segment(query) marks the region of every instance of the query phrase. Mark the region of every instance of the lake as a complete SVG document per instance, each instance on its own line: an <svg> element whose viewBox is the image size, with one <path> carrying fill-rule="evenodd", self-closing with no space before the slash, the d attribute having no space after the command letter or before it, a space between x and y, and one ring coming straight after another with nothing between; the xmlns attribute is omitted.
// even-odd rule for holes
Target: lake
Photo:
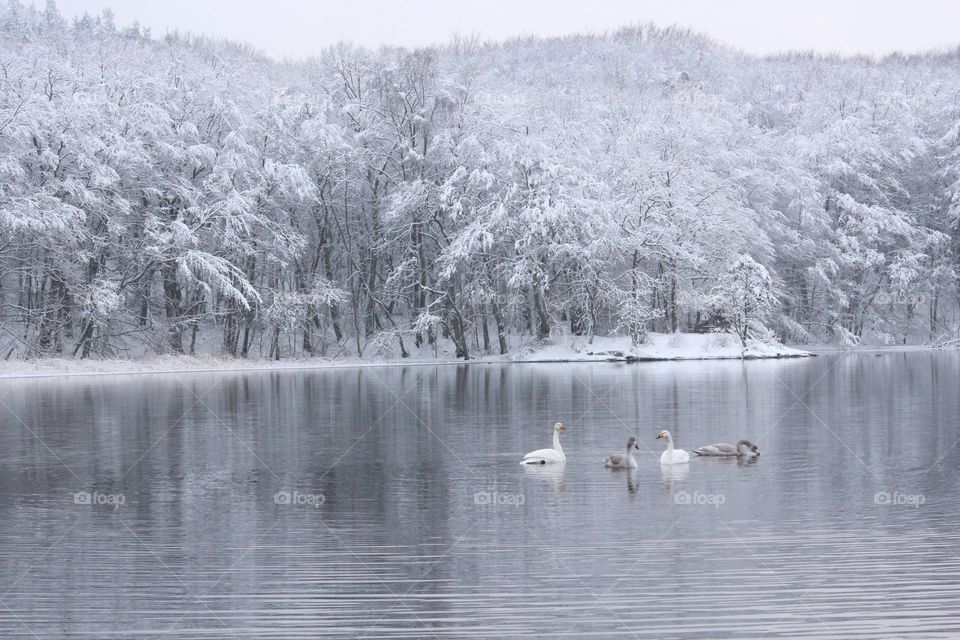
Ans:
<svg viewBox="0 0 960 640"><path fill-rule="evenodd" d="M0 391L0 638L185 638L507 638L518 637L711 638L959 637L960 633L960 393L960 355L956 352L831 353L806 360L380 367L310 371L136 375L3 380ZM666 428L682 449L750 437L762 450L758 460L696 459L681 467L660 467L658 430ZM561 438L568 460L564 466L523 467L518 462L524 452L549 446L554 421L568 424ZM622 449L631 434L640 437L639 468L629 473L603 469L603 456Z"/></svg>

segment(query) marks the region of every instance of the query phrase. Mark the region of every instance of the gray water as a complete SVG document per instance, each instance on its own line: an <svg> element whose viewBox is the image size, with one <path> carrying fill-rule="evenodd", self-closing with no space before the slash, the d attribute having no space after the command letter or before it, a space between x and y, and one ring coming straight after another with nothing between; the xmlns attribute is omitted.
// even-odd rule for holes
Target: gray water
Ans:
<svg viewBox="0 0 960 640"><path fill-rule="evenodd" d="M960 474L960 353L900 352L827 355L806 360L573 365L485 365L7 380L0 389L0 637L312 638L317 637L424 638L601 636L651 638L959 637L960 633ZM679 448L750 437L763 452L756 463L696 458L686 467L661 469L656 431L670 428ZM517 463L524 452L550 445L552 423L565 421L566 466L528 468ZM640 437L639 468L630 473L605 470L600 461L635 433Z"/></svg>

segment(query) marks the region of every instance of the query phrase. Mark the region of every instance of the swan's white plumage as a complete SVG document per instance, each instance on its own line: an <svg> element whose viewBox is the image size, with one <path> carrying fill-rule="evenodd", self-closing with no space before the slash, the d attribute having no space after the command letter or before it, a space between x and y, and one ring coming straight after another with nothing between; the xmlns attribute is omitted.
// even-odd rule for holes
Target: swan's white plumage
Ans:
<svg viewBox="0 0 960 640"><path fill-rule="evenodd" d="M681 464L688 463L690 459L688 452L682 449L674 449L672 437L669 431L664 430L659 433L657 439L664 438L667 440L667 449L661 454L660 463L665 465L676 464Z"/></svg>
<svg viewBox="0 0 960 640"><path fill-rule="evenodd" d="M566 458L560 443L559 436L559 432L566 429L566 426L559 422L554 425L553 440L553 448L535 450L524 455L521 464L537 464L560 463L565 462Z"/></svg>
<svg viewBox="0 0 960 640"><path fill-rule="evenodd" d="M667 450L662 453L660 459L661 464L679 464L688 463L690 459L687 451L680 449L674 449L671 451Z"/></svg>
<svg viewBox="0 0 960 640"><path fill-rule="evenodd" d="M565 462L565 457L563 453L558 452L551 448L546 449L542 449L531 452L524 455L523 462L525 464L541 464L559 462Z"/></svg>

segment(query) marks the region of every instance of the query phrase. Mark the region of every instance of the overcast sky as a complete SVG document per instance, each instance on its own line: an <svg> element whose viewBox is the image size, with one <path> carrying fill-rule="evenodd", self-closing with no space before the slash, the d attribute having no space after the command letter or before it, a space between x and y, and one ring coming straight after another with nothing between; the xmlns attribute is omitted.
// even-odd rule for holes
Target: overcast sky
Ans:
<svg viewBox="0 0 960 640"><path fill-rule="evenodd" d="M953 0L760 0L489 0L462 2L446 0L56 0L62 13L69 16L87 11L95 14L110 6L121 26L138 20L158 37L173 28L247 42L275 57L311 55L338 41L350 41L374 47L384 43L411 46L448 42L455 33L497 40L518 35L553 35L614 29L625 24L650 21L660 25L680 24L708 34L718 40L753 53L767 53L798 49L828 52L884 54L896 51L916 51L960 45L960 2ZM44 0L34 0L41 8Z"/></svg>

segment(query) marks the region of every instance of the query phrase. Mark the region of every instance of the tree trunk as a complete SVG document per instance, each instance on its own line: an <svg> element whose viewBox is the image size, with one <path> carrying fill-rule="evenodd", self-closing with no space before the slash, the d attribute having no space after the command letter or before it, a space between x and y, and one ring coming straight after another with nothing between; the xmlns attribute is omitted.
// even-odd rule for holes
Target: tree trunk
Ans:
<svg viewBox="0 0 960 640"><path fill-rule="evenodd" d="M486 314L482 314L482 326L483 348L484 353L491 353L491 343L488 325L489 320Z"/></svg>
<svg viewBox="0 0 960 640"><path fill-rule="evenodd" d="M329 313L336 340L339 344L343 337L341 325L341 311L337 302L331 301L329 304ZM332 259L331 255L332 247L330 243L327 243L324 248L323 253L324 268L327 281L332 284L335 282L332 264Z"/></svg>
<svg viewBox="0 0 960 640"><path fill-rule="evenodd" d="M182 293L176 277L176 264L168 263L163 266L162 271L168 342L171 349L177 354L183 354L182 331L180 326Z"/></svg>
<svg viewBox="0 0 960 640"><path fill-rule="evenodd" d="M537 336L539 340L545 340L550 334L550 329L549 320L545 305L544 298L538 286L534 290L534 308L537 318Z"/></svg>
<svg viewBox="0 0 960 640"><path fill-rule="evenodd" d="M456 358L469 359L469 353L466 335L466 330L465 323L455 301L454 293L452 287L447 291L447 298L449 309L451 339L453 340L456 348Z"/></svg>
<svg viewBox="0 0 960 640"><path fill-rule="evenodd" d="M280 359L280 346L279 342L280 332L280 326L275 326L273 334L271 341L270 358L279 361Z"/></svg>
<svg viewBox="0 0 960 640"><path fill-rule="evenodd" d="M84 323L80 338L73 352L73 356L76 357L77 353L82 350L80 357L85 360L89 355L91 346L91 340L94 329L94 322L88 319Z"/></svg>
<svg viewBox="0 0 960 640"><path fill-rule="evenodd" d="M930 340L934 339L938 336L940 331L938 317L938 309L940 293L940 288L938 286L934 288L934 293L929 305L930 325Z"/></svg>
<svg viewBox="0 0 960 640"><path fill-rule="evenodd" d="M506 337L506 329L501 309L495 302L492 306L492 310L497 329L499 348L500 355L505 355L508 351L508 347Z"/></svg>
<svg viewBox="0 0 960 640"><path fill-rule="evenodd" d="M670 327L671 333L677 333L679 328L678 319L677 285L677 280L675 272L671 277L670 309Z"/></svg>

